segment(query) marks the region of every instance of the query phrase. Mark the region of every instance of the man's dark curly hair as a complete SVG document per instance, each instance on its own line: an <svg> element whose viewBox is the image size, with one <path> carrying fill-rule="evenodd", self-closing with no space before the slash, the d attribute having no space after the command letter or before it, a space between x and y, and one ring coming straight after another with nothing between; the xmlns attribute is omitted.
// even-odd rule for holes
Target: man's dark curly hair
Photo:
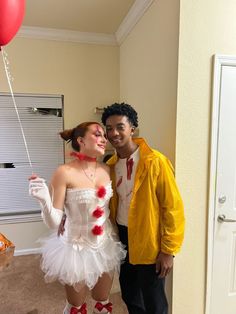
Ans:
<svg viewBox="0 0 236 314"><path fill-rule="evenodd" d="M138 127L138 115L134 108L128 104L124 103L115 103L111 105L104 108L104 111L101 118L103 124L106 125L106 120L111 116L115 115L126 116L128 119L131 125L135 127Z"/></svg>

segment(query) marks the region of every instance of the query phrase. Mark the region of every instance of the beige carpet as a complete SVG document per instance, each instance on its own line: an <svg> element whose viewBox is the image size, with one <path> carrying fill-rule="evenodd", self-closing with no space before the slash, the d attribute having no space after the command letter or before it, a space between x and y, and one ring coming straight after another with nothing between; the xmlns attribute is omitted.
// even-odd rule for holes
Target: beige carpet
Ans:
<svg viewBox="0 0 236 314"><path fill-rule="evenodd" d="M2 271L0 273L0 314L62 314L65 302L64 287L58 283L53 283L47 284L44 282L43 275L39 267L40 259L39 255L28 255L26 256L20 256L14 257L10 265ZM113 304L113 314L124 314L128 313L124 304L121 300L117 278L115 278L110 299ZM87 301L88 307L88 314L92 313L92 301L89 296Z"/></svg>

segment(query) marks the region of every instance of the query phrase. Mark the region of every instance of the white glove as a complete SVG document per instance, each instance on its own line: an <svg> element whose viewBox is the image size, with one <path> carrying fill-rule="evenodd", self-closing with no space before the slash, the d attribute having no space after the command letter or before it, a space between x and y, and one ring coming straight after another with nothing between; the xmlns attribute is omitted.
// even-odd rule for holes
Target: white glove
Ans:
<svg viewBox="0 0 236 314"><path fill-rule="evenodd" d="M54 208L52 202L50 194L47 186L44 179L38 177L30 180L29 187L29 194L38 200L42 209L41 214L42 217L44 222L49 228L53 229L57 229L61 221L63 215L63 211L59 209Z"/></svg>

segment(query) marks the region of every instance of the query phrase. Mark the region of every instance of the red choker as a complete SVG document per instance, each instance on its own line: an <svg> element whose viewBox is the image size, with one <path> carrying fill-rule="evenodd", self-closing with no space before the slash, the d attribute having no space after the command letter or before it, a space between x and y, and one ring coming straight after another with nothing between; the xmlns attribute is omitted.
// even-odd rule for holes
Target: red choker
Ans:
<svg viewBox="0 0 236 314"><path fill-rule="evenodd" d="M82 161L84 160L85 161L91 162L95 162L97 161L96 157L91 157L81 153L77 152L71 152L70 155L71 156L75 157Z"/></svg>

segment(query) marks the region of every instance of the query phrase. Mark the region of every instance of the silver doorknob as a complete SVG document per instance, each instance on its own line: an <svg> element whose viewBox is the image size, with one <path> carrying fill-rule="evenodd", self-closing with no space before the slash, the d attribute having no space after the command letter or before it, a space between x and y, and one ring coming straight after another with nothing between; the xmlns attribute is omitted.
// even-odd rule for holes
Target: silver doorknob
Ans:
<svg viewBox="0 0 236 314"><path fill-rule="evenodd" d="M220 214L217 218L218 222L222 223L225 222L236 222L236 220L232 219L227 219L225 215L223 213L221 216Z"/></svg>
<svg viewBox="0 0 236 314"><path fill-rule="evenodd" d="M218 199L219 203L221 204L225 203L226 199L226 196L220 196Z"/></svg>

